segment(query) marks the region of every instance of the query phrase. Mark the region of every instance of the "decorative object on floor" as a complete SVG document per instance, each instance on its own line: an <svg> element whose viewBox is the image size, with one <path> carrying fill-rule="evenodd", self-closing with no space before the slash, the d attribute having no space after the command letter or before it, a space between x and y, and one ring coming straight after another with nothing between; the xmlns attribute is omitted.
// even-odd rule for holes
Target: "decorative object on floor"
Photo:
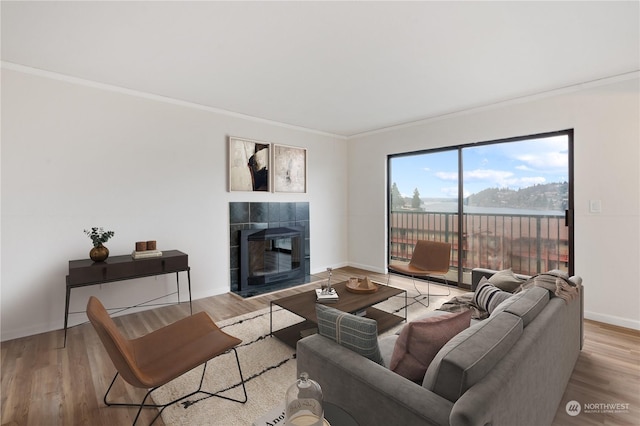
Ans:
<svg viewBox="0 0 640 426"><path fill-rule="evenodd" d="M309 378L308 374L303 372L295 383L289 387L286 394L285 413L285 424L292 426L322 426L324 423L323 398L321 387L317 382Z"/></svg>
<svg viewBox="0 0 640 426"><path fill-rule="evenodd" d="M152 422L160 415L165 408L175 403L197 395L222 398L228 401L244 403L248 400L246 388L236 347L243 341L221 330L205 311L187 317L135 339L126 339L120 332L100 301L92 295L87 305L87 315L109 355L117 371L104 396L104 403L109 406L129 406L140 407L133 422L134 426L143 408L160 408L159 412ZM230 353L234 353L237 368L231 369L238 373L244 396L240 398L235 398L221 391L211 393L203 390L203 380L207 370L207 363L221 355ZM182 394L169 402L161 404L144 404L153 392L172 380L188 372L192 372L204 363L200 383L196 390L186 395ZM108 402L108 396L119 374L131 386L148 390L140 404Z"/></svg>
<svg viewBox="0 0 640 426"><path fill-rule="evenodd" d="M273 159L274 192L303 193L307 192L306 183L307 155L306 149L302 148L273 144Z"/></svg>
<svg viewBox="0 0 640 426"><path fill-rule="evenodd" d="M361 294L375 293L378 289L378 285L372 282L368 276L363 279L359 279L354 277L349 279L346 286L347 291L354 293Z"/></svg>
<svg viewBox="0 0 640 426"><path fill-rule="evenodd" d="M104 231L102 227L92 227L90 231L85 229L84 232L92 241L94 247L91 250L89 255L91 259L95 262L102 262L107 259L109 255L109 251L103 244L107 242L109 239L115 235L113 231Z"/></svg>
<svg viewBox="0 0 640 426"><path fill-rule="evenodd" d="M229 191L270 191L269 173L270 149L270 144L258 141L233 137L229 137Z"/></svg>

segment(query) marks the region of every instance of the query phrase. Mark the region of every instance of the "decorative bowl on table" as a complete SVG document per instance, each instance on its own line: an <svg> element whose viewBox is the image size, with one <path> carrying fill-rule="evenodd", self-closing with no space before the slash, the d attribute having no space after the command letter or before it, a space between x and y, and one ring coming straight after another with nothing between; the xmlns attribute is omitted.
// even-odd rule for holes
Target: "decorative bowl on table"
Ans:
<svg viewBox="0 0 640 426"><path fill-rule="evenodd" d="M364 294L373 293L378 290L378 285L374 283L367 277L362 279L356 278L351 278L347 281L346 288L348 292L359 294Z"/></svg>

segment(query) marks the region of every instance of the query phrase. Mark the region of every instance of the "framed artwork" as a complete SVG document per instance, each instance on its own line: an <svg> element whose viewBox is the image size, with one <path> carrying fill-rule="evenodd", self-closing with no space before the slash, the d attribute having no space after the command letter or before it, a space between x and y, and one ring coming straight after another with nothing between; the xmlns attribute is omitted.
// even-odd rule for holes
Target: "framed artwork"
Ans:
<svg viewBox="0 0 640 426"><path fill-rule="evenodd" d="M273 186L274 192L305 193L307 190L306 180L307 176L307 154L306 149L302 148L273 144Z"/></svg>
<svg viewBox="0 0 640 426"><path fill-rule="evenodd" d="M229 137L229 191L270 191L270 178L269 173L270 163L270 144L258 141L233 137Z"/></svg>

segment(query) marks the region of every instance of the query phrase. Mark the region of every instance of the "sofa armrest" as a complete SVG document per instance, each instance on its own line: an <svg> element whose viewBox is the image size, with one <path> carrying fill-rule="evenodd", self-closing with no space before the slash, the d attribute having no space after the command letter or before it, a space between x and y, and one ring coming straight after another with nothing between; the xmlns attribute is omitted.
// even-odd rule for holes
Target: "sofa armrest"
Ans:
<svg viewBox="0 0 640 426"><path fill-rule="evenodd" d="M352 415L360 425L385 424L420 425L440 425L449 423L449 416L453 406L451 402L397 374L318 334L300 340L297 344L297 373L307 372L311 378L318 382L322 388L324 400L339 406Z"/></svg>

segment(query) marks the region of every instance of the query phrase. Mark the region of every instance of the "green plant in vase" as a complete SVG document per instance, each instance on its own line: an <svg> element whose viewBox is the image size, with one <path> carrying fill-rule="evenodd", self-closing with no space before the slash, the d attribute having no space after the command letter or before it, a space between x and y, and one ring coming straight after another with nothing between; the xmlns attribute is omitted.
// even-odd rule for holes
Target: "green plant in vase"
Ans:
<svg viewBox="0 0 640 426"><path fill-rule="evenodd" d="M107 259L109 255L109 250L103 244L107 242L107 241L116 234L112 231L106 231L101 227L92 227L90 231L85 229L84 232L92 241L94 247L90 250L90 258L95 262L101 262Z"/></svg>

